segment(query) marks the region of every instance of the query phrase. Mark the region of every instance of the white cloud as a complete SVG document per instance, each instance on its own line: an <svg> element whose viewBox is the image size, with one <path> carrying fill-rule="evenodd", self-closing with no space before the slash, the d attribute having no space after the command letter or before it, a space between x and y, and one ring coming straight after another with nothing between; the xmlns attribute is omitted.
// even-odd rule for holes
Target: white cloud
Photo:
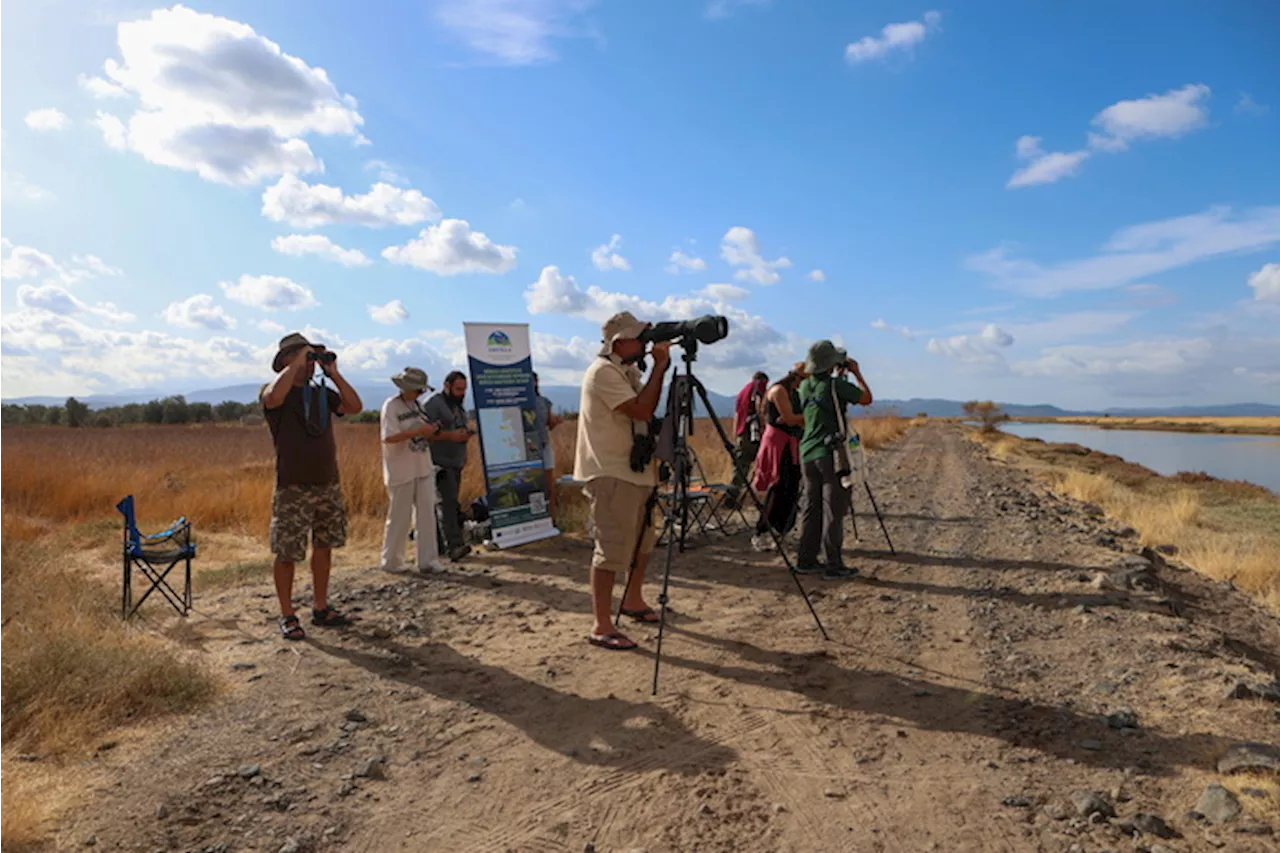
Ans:
<svg viewBox="0 0 1280 853"><path fill-rule="evenodd" d="M267 310L275 310L279 309L296 310L313 307L319 304L311 291L285 277L270 275L242 275L236 283L222 281L219 285L230 300Z"/></svg>
<svg viewBox="0 0 1280 853"><path fill-rule="evenodd" d="M362 121L355 99L339 93L323 69L310 67L243 23L177 6L153 11L149 17L120 23L116 32L121 59L107 59L100 83L88 78L83 84L99 95L117 96L121 89L137 99L138 109L130 118L122 142L150 162L200 174L206 180L230 184L249 184L283 174L320 171L324 168L303 137L309 134L343 135L358 139ZM113 131L108 140L121 141L121 135Z"/></svg>
<svg viewBox="0 0 1280 853"><path fill-rule="evenodd" d="M612 270L631 270L630 263L616 251L621 248L622 240L620 235L614 233L608 243L597 246L591 253L592 262L596 269L601 271Z"/></svg>
<svg viewBox="0 0 1280 853"><path fill-rule="evenodd" d="M714 300L729 302L737 301L746 298L750 292L744 288L729 283L712 283L697 291L698 294Z"/></svg>
<svg viewBox="0 0 1280 853"><path fill-rule="evenodd" d="M1004 358L997 350L1011 346L1015 342L1012 335L993 324L987 324L978 335L959 335L946 338L930 338L926 348L929 353L944 356L968 363L997 365L1003 364Z"/></svg>
<svg viewBox="0 0 1280 853"><path fill-rule="evenodd" d="M220 306L215 304L213 296L206 294L196 294L184 300L169 304L163 311L161 315L164 320L171 325L186 328L201 328L215 330L235 329L236 321Z"/></svg>
<svg viewBox="0 0 1280 853"><path fill-rule="evenodd" d="M16 290L16 299L20 307L65 316L80 314L91 314L112 322L123 323L137 319L131 314L119 309L112 303L107 302L90 305L81 300L62 287L56 284L48 284L37 286L22 284Z"/></svg>
<svg viewBox="0 0 1280 853"><path fill-rule="evenodd" d="M401 323L409 317L409 312L401 300L395 299L383 305L368 305L367 309L370 317L376 322L381 324L390 325Z"/></svg>
<svg viewBox="0 0 1280 853"><path fill-rule="evenodd" d="M285 326L269 319L263 319L253 324L260 330L267 333L276 334L285 332Z"/></svg>
<svg viewBox="0 0 1280 853"><path fill-rule="evenodd" d="M883 27L879 37L867 36L853 43L848 44L845 51L845 59L852 64L884 58L895 53L903 53L909 56L915 46L925 40L929 33L938 29L942 14L936 11L930 11L925 13L921 20L889 24Z"/></svg>
<svg viewBox="0 0 1280 853"><path fill-rule="evenodd" d="M68 117L58 109L50 107L33 110L26 114L24 122L29 129L40 132L60 131L66 129L71 125Z"/></svg>
<svg viewBox="0 0 1280 853"><path fill-rule="evenodd" d="M1268 263L1256 272L1249 276L1248 285L1254 290L1254 300L1280 303L1280 263Z"/></svg>
<svg viewBox="0 0 1280 853"><path fill-rule="evenodd" d="M92 123L101 131L105 143L112 149L122 151L128 148L127 130L121 119L116 116L102 111L98 111Z"/></svg>
<svg viewBox="0 0 1280 853"><path fill-rule="evenodd" d="M391 246L383 250L382 256L392 263L411 266L447 276L473 272L504 273L515 267L517 250L514 246L495 244L483 232L473 231L466 220L446 219L436 225L426 228L414 239L402 246Z"/></svg>
<svg viewBox="0 0 1280 853"><path fill-rule="evenodd" d="M1015 145L1016 158L1029 162L1014 173L1006 184L1008 189L1051 183L1077 174L1082 164L1095 152L1118 153L1128 149L1131 142L1151 138L1175 138L1207 124L1207 101L1210 94L1210 88L1202 84L1189 84L1181 88L1140 99L1121 101L1105 108L1092 119L1092 126L1099 130L1087 133L1087 148L1066 152L1047 152L1042 149L1040 137L1027 135L1019 138Z"/></svg>
<svg viewBox="0 0 1280 853"><path fill-rule="evenodd" d="M700 257L688 255L680 250L674 250L670 256L665 271L671 274L678 274L683 271L698 272L708 269L706 261Z"/></svg>
<svg viewBox="0 0 1280 853"><path fill-rule="evenodd" d="M31 183L21 174L0 170L0 186L6 199L12 199L16 197L27 201L38 202L55 200L56 196L49 190Z"/></svg>
<svg viewBox="0 0 1280 853"><path fill-rule="evenodd" d="M782 279L776 270L791 267L791 262L786 256L770 262L761 255L756 235L751 229L741 226L734 226L727 231L721 241L721 257L732 266L743 267L734 274L737 280L751 280L761 285L774 285Z"/></svg>
<svg viewBox="0 0 1280 853"><path fill-rule="evenodd" d="M1241 92L1233 110L1238 114L1262 115L1268 112L1269 108L1265 105L1259 103L1248 93Z"/></svg>
<svg viewBox="0 0 1280 853"><path fill-rule="evenodd" d="M340 188L321 184L309 184L292 175L286 175L263 192L262 214L271 220L286 222L297 227L315 227L334 224L355 224L373 227L392 225L409 225L441 219L441 212L437 205L418 190L405 190L386 183L375 183L366 195L346 196Z"/></svg>
<svg viewBox="0 0 1280 853"><path fill-rule="evenodd" d="M277 252L291 256L315 255L325 260L336 262L348 267L366 266L373 263L362 251L353 249L346 249L332 242L329 238L322 235L304 235L294 234L272 238L271 247Z"/></svg>
<svg viewBox="0 0 1280 853"><path fill-rule="evenodd" d="M1214 351L1214 344L1206 338L1148 340L1109 345L1068 345L1045 348L1038 359L1016 362L1011 366L1014 372L1027 376L1060 377L1102 376L1122 374L1154 374L1183 375L1206 364Z"/></svg>
<svg viewBox="0 0 1280 853"><path fill-rule="evenodd" d="M591 32L580 23L580 15L594 4L594 0L440 0L436 5L436 18L445 28L454 32L473 49L503 64L516 65L542 64L555 61L558 56L551 44L553 39L585 35Z"/></svg>
<svg viewBox="0 0 1280 853"><path fill-rule="evenodd" d="M379 159L374 159L365 163L364 168L370 170L377 172L379 181L395 185L403 185L409 182L394 166L387 162Z"/></svg>
<svg viewBox="0 0 1280 853"><path fill-rule="evenodd" d="M816 282L826 282L826 276L823 270L819 269L814 269L807 274L807 278Z"/></svg>
<svg viewBox="0 0 1280 853"><path fill-rule="evenodd" d="M585 311L588 304L588 297L578 286L572 275L562 275L557 266L546 266L542 270L537 281L533 283L525 293L525 299L528 311L533 314L577 314Z"/></svg>
<svg viewBox="0 0 1280 853"><path fill-rule="evenodd" d="M107 264L100 258L91 254L86 255L72 255L72 263L81 269L75 274L77 279L99 276L112 277L118 277L123 275L123 270L117 267L113 267Z"/></svg>
<svg viewBox="0 0 1280 853"><path fill-rule="evenodd" d="M1280 243L1280 207L1258 207L1245 209L1237 213L1226 207L1213 207L1201 213L1132 226L1117 232L1098 254L1086 258L1047 265L1011 257L1008 248L1000 247L967 259L968 268L990 275L997 286L1027 295L1045 297L1072 291L1096 290L1119 287L1161 272L1226 254L1261 250Z"/></svg>
<svg viewBox="0 0 1280 853"><path fill-rule="evenodd" d="M81 73L77 77L77 84L94 97L100 99L129 98L129 92L121 86L110 82L102 78Z"/></svg>
<svg viewBox="0 0 1280 853"><path fill-rule="evenodd" d="M1117 102L1098 113L1091 122L1102 134L1090 134L1090 146L1107 151L1125 150L1132 141L1148 138L1174 138L1204 126L1207 122L1207 101L1211 93L1210 87L1202 84L1188 84L1179 89L1171 90L1161 95L1150 95L1144 98Z"/></svg>
<svg viewBox="0 0 1280 853"><path fill-rule="evenodd" d="M728 338L700 350L700 357L711 369L725 371L768 366L775 369L795 361L795 354L806 344L793 336L782 334L759 317L748 313L724 300L701 295L684 296L668 295L660 303L624 293L606 291L594 285L583 290L572 276L563 275L556 266L543 267L538 280L525 290L526 306L531 314L563 314L578 317L599 324L618 311L629 311L643 321L656 322L686 319L709 313L721 314L728 318L730 330Z"/></svg>
<svg viewBox="0 0 1280 853"><path fill-rule="evenodd" d="M577 336L567 339L545 333L533 332L531 336L532 358L535 369L542 373L541 379L543 385L548 385L546 373L557 371L576 372L584 370L597 355L600 345L598 341L589 341ZM574 380L580 380L580 376L574 376Z"/></svg>
<svg viewBox="0 0 1280 853"><path fill-rule="evenodd" d="M60 263L46 253L32 247L16 246L6 239L1 239L0 244L5 252L0 264L0 278L22 279L49 276L64 284L70 285L100 276L122 276L123 270L108 265L95 255L73 255L70 263Z"/></svg>
<svg viewBox="0 0 1280 853"><path fill-rule="evenodd" d="M915 339L921 333L906 326L895 326L891 325L881 318L879 318L869 324L874 328L884 331L889 331L898 334L907 339Z"/></svg>
<svg viewBox="0 0 1280 853"><path fill-rule="evenodd" d="M509 208L513 210L521 210L526 206L526 202L522 197L518 197L509 202Z"/></svg>
<svg viewBox="0 0 1280 853"><path fill-rule="evenodd" d="M1040 147L1041 137L1023 136L1018 139L1015 147L1018 158L1030 161L1027 165L1015 172L1008 182L1006 187L1013 188L1053 182L1076 173L1081 163L1090 156L1090 152L1083 150L1072 152L1046 152Z"/></svg>

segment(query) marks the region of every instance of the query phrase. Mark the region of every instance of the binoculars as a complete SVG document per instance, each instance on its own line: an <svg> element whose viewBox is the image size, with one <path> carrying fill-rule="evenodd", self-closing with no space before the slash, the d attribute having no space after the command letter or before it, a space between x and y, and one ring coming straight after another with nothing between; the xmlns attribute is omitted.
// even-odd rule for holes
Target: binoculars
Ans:
<svg viewBox="0 0 1280 853"><path fill-rule="evenodd" d="M324 365L329 365L334 363L337 357L335 353L326 350L314 351L308 351L306 358L308 362L313 362L317 361Z"/></svg>

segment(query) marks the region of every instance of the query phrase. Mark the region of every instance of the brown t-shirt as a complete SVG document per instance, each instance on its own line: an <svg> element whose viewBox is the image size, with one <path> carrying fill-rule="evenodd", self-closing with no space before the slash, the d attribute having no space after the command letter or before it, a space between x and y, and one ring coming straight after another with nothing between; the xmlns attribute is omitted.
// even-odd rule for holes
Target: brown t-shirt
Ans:
<svg viewBox="0 0 1280 853"><path fill-rule="evenodd" d="M296 485L327 485L340 482L332 417L339 417L340 394L328 388L318 389L309 385L291 387L282 405L273 409L264 409L264 416L270 428L276 452L277 487ZM322 406L321 393L327 397L327 418ZM304 392L310 395L310 406L304 405ZM263 387L260 400L266 391Z"/></svg>

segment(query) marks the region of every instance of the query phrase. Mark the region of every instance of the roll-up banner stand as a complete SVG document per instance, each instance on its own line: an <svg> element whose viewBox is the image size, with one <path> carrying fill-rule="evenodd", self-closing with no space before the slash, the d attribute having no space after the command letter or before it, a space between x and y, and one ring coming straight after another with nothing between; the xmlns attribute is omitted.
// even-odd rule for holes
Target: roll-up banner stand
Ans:
<svg viewBox="0 0 1280 853"><path fill-rule="evenodd" d="M559 534L548 511L544 468L537 434L529 329L527 324L493 323L464 323L472 395L476 408L483 469L490 517L492 543L503 549Z"/></svg>

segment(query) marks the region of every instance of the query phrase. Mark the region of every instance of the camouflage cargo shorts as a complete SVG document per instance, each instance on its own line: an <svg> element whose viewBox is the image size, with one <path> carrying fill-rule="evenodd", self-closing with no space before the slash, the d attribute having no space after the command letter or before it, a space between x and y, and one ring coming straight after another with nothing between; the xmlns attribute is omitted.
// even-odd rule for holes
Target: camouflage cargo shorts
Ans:
<svg viewBox="0 0 1280 853"><path fill-rule="evenodd" d="M272 552L280 559L298 563L305 559L309 537L314 548L336 548L345 545L347 526L346 508L341 486L337 483L326 485L296 485L277 487L273 496L270 536Z"/></svg>

